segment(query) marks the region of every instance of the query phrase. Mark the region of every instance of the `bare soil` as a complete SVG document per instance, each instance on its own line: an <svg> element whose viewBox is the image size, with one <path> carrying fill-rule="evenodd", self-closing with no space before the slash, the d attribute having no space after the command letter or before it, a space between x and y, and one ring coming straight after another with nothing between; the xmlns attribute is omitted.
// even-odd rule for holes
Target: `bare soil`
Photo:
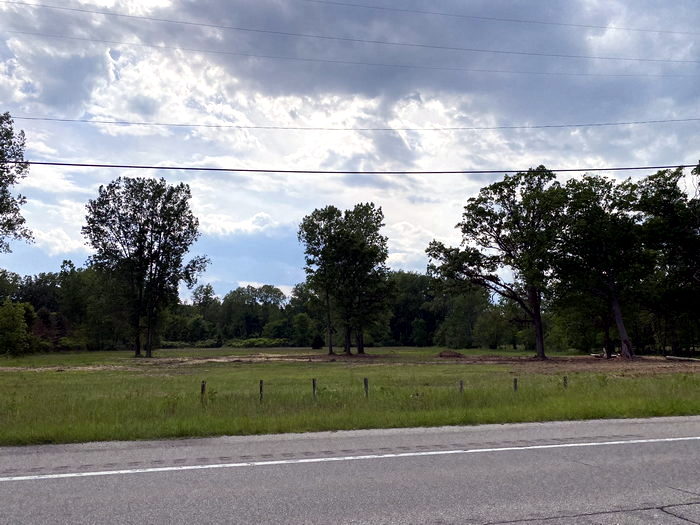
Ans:
<svg viewBox="0 0 700 525"><path fill-rule="evenodd" d="M544 361L533 357L511 356L466 356L458 352L440 352L435 360L409 363L404 364L453 364L457 366L474 365L510 365L515 373L531 373L558 374L564 372L612 373L619 375L652 375L664 373L700 373L700 362L670 361L662 357L639 357L631 361L615 358L607 360L590 356L581 356L551 357ZM330 355L292 355L282 353L278 354L261 354L243 357L229 356L210 358L174 358L160 359L152 363L156 365L174 366L181 365L197 365L211 363L250 363L273 362L330 362L386 364L401 364L397 357L367 354L361 355L354 354L349 356L344 354Z"/></svg>
<svg viewBox="0 0 700 525"><path fill-rule="evenodd" d="M190 357L145 359L132 361L127 365L95 365L28 367L0 367L0 373L5 372L31 371L40 372L87 371L137 371L146 368L165 368L169 369L207 364L226 363L301 362L332 362L381 365L386 364L410 364L414 365L449 364L456 366L501 365L509 366L513 374L554 374L583 372L629 376L652 375L668 373L700 373L700 362L667 360L663 357L639 357L631 361L616 358L608 360L589 356L555 356L543 361L533 357L511 356L466 356L458 352L446 351L436 355L434 360L403 362L395 356L345 354L329 355L258 354L244 357L228 356L205 358Z"/></svg>

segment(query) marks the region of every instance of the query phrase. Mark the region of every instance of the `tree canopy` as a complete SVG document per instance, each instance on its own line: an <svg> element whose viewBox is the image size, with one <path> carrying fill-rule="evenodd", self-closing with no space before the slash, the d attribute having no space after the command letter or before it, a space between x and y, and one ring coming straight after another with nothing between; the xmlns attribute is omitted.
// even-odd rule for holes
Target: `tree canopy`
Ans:
<svg viewBox="0 0 700 525"><path fill-rule="evenodd" d="M129 289L135 354L140 356L142 324L145 332L145 350L148 358L152 352L156 325L161 308L169 302L177 299L178 285L183 281L190 286L196 282L197 274L203 271L208 261L205 256L198 256L187 262L183 259L199 235L198 221L189 207L190 189L186 184L168 185L165 179L127 178L120 177L106 186L100 186L98 197L87 204L86 224L82 230L89 244L96 252L91 258L92 265L109 270L125 279Z"/></svg>
<svg viewBox="0 0 700 525"><path fill-rule="evenodd" d="M386 307L387 291L387 269L385 263L388 255L387 238L379 233L383 225L383 211L372 203L363 203L343 212L333 206L315 210L303 219L300 225L298 237L305 248L306 258L305 268L310 286L323 298L326 314L328 353L333 354L333 313L337 316L343 332L344 350L348 355L351 351L351 337L354 330L357 341L358 353L364 353L364 332L381 314Z"/></svg>
<svg viewBox="0 0 700 525"><path fill-rule="evenodd" d="M477 196L469 199L458 227L462 234L462 248L447 247L441 242L433 241L428 248L432 273L441 277L471 283L518 304L532 322L535 335L537 357L545 358L542 312L542 298L547 289L552 269L552 259L565 200L565 193L555 178L555 174L543 166L524 172L505 176L503 180L482 188Z"/></svg>
<svg viewBox="0 0 700 525"><path fill-rule="evenodd" d="M29 169L29 164L24 160L25 136L23 131L15 133L10 113L0 114L0 252L10 252L9 239L32 241L32 234L25 224L25 219L20 212L20 207L27 201L23 195L13 195L11 191L13 186L27 176Z"/></svg>

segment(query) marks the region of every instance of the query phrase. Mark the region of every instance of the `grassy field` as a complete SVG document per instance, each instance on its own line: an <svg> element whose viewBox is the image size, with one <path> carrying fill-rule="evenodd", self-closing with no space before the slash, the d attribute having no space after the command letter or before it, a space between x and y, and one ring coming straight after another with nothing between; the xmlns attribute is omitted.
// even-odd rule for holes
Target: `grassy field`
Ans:
<svg viewBox="0 0 700 525"><path fill-rule="evenodd" d="M440 349L371 349L372 358L325 360L320 352L284 349L246 350L220 349L159 351L155 360L133 359L127 352L52 354L0 359L0 445L137 439L391 427L446 425L601 418L700 414L700 366L676 363L672 365L646 361L615 365L591 358L555 358L547 365L531 361L522 354L507 352L464 352L470 359L441 361L436 357ZM311 379L316 377L319 391L313 399ZM260 400L258 382L264 379L264 399ZM207 381L207 394L200 397L201 381ZM369 381L369 397L365 397L363 378ZM513 379L518 377L518 392L513 390ZM569 388L564 388L563 377L567 376ZM464 382L464 392L459 392L459 381Z"/></svg>

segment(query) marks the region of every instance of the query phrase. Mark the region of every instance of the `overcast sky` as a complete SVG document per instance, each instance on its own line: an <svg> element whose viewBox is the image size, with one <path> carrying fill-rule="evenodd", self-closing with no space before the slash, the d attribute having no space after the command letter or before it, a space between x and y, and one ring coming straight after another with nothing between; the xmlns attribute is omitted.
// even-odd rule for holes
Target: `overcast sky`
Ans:
<svg viewBox="0 0 700 525"><path fill-rule="evenodd" d="M16 120L14 128L26 130L27 160L246 168L357 171L406 170L526 169L543 163L550 168L691 164L700 158L700 122L577 128L458 131L445 128L620 122L700 118L700 2L696 0L363 0L331 1L289 0L68 0L51 4L71 9L38 8L19 2L0 2L0 112L8 111L14 116L163 123L332 128L443 128L435 131L328 131L136 126ZM57 271L63 258L82 265L90 254L80 233L87 200L95 196L99 187L120 175L161 176L190 184L202 235L193 252L208 254L213 262L204 277L221 296L242 283L271 283L286 291L304 279L302 250L295 237L301 217L329 203L344 208L371 200L384 209L392 268L425 271L427 243L434 238L458 243L455 228L466 200L498 175L348 175L206 173L34 167L19 189L29 198L23 212L37 240L33 245L12 243L13 254L2 254L0 266L22 274Z"/></svg>

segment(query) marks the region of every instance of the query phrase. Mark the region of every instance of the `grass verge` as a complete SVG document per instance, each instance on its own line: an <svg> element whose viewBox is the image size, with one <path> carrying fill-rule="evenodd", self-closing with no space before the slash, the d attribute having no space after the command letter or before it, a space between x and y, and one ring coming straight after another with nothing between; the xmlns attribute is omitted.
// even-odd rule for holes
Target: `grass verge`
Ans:
<svg viewBox="0 0 700 525"><path fill-rule="evenodd" d="M451 425L602 418L644 417L700 414L700 373L672 373L642 376L592 373L568 374L568 388L564 388L562 375L518 371L518 392L513 391L514 370L508 365L423 364L409 361L401 364L362 362L311 362L213 363L185 366L151 366L130 370L51 370L37 371L26 368L0 372L0 444L5 445L141 439L372 428ZM318 390L316 399L312 398L311 379L317 378ZM207 381L207 395L200 397L200 381ZM264 379L264 400L259 399L259 380ZM369 397L365 397L362 380L369 379ZM464 380L464 393L460 393L458 383Z"/></svg>

